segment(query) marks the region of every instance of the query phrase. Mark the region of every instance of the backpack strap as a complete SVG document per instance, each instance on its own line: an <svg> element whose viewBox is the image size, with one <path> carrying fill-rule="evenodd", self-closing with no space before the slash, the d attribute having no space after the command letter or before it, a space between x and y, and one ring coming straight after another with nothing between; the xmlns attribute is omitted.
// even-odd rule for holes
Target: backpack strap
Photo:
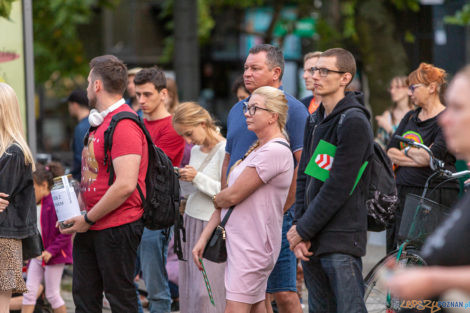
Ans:
<svg viewBox="0 0 470 313"><path fill-rule="evenodd" d="M115 174L112 162L111 151L113 143L113 138L114 132L118 122L122 120L127 119L134 121L140 128L143 132L148 144L152 144L152 141L150 135L144 125L142 120L139 116L132 112L124 111L125 112L120 112L113 116L109 126L104 135L104 149L105 153L104 160L104 165L107 166L107 170L110 174L109 176L108 185L112 185L115 177ZM137 188L140 195L142 201L146 201L141 188L138 183Z"/></svg>
<svg viewBox="0 0 470 313"><path fill-rule="evenodd" d="M370 160L374 154L374 141L372 144L372 150L371 154L367 157L365 162L362 164L360 168L353 187L349 194L350 195L352 195L354 191L362 177L362 176L368 165ZM354 111L359 112L364 115L365 118L366 116L366 120L368 120L366 115L361 109L353 107L353 108L346 109L343 113L342 111L337 127L337 136L339 130L343 123L346 116L347 112L352 112Z"/></svg>

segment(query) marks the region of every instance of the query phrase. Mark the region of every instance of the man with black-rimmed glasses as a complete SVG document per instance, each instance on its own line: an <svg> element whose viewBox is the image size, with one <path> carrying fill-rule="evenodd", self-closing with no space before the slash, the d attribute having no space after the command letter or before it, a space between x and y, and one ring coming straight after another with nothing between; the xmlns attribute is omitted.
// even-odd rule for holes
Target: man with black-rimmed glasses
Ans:
<svg viewBox="0 0 470 313"><path fill-rule="evenodd" d="M373 135L369 119L369 114L364 105L362 92L344 92L356 73L355 59L349 51L339 48L323 51L312 70L315 93L322 97L322 102L319 107L309 118L305 127L304 147L298 171L294 224L287 234L290 246L297 258L302 260L305 281L308 291L309 313L331 312L346 313L366 312L363 297L364 293L361 258L365 253L367 237L367 211L365 205L368 178L366 161L372 153L373 143Z"/></svg>

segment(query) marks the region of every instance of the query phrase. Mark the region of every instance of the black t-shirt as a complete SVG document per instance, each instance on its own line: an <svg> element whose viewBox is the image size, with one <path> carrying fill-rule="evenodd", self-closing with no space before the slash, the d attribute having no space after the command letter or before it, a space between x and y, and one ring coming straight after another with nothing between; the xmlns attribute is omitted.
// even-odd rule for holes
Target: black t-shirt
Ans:
<svg viewBox="0 0 470 313"><path fill-rule="evenodd" d="M438 118L443 112L432 118L422 121L418 118L421 108L418 108L407 113L400 123L386 150L391 148L404 149L406 145L394 138L395 134L425 145L429 147L436 158L445 162L445 168L451 171L455 171L455 165L456 159L447 149L443 134L438 122ZM423 167L415 167L399 166L396 172L396 181L397 185L411 186L418 187L423 187L427 179L433 172L429 166ZM458 184L455 180L444 185L448 188L458 188ZM443 179L436 178L431 181L430 186L436 186Z"/></svg>
<svg viewBox="0 0 470 313"><path fill-rule="evenodd" d="M422 255L430 265L455 266L470 265L470 251L467 247L470 239L470 193L467 193L456 205L449 216L427 239L422 249Z"/></svg>

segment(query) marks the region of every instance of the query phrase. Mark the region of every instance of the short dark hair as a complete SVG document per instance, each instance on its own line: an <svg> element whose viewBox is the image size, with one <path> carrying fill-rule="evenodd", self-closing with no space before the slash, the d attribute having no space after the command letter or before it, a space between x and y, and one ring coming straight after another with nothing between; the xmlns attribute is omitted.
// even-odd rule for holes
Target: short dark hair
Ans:
<svg viewBox="0 0 470 313"><path fill-rule="evenodd" d="M135 75L134 80L135 85L142 85L147 83L151 83L154 85L155 89L159 91L159 93L162 89L167 88L167 81L164 73L161 69L156 66L149 68L145 68L141 70Z"/></svg>
<svg viewBox="0 0 470 313"><path fill-rule="evenodd" d="M348 84L352 81L356 73L356 62L354 57L351 52L342 48L333 48L325 51L321 53L320 57L336 57L336 65L338 70L347 73L349 73L353 76Z"/></svg>
<svg viewBox="0 0 470 313"><path fill-rule="evenodd" d="M250 93L247 89L244 83L244 81L243 76L239 76L234 82L232 86L232 92L236 95L239 88L243 88L249 95Z"/></svg>
<svg viewBox="0 0 470 313"><path fill-rule="evenodd" d="M122 95L127 87L127 68L125 64L120 60L116 57L112 55L102 55L104 56L99 56L92 59L89 64L92 71L92 77L93 81L98 78L102 80L104 90L110 93L114 94L118 94Z"/></svg>
<svg viewBox="0 0 470 313"><path fill-rule="evenodd" d="M280 75L279 80L281 80L284 72L284 58L282 50L278 47L268 44L260 44L253 47L249 49L249 54L257 54L261 52L266 52L266 54L267 64L270 70L274 68L275 67L280 67L281 71Z"/></svg>
<svg viewBox="0 0 470 313"><path fill-rule="evenodd" d="M86 91L81 89L77 89L73 91L72 92L69 96L68 95L67 102L73 102L78 104L79 106L87 108L89 107L88 104L88 99Z"/></svg>

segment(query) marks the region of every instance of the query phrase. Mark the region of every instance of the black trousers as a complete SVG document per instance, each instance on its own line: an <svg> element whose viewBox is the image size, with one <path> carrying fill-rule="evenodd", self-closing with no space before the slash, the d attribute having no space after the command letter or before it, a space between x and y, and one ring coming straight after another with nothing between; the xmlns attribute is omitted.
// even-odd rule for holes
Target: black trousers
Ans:
<svg viewBox="0 0 470 313"><path fill-rule="evenodd" d="M103 290L110 304L113 313L137 313L137 298L134 283L134 276L137 251L143 231L143 222L139 219L138 221L107 229L76 234L73 246L73 256L74 262L72 291L77 313L102 313Z"/></svg>

